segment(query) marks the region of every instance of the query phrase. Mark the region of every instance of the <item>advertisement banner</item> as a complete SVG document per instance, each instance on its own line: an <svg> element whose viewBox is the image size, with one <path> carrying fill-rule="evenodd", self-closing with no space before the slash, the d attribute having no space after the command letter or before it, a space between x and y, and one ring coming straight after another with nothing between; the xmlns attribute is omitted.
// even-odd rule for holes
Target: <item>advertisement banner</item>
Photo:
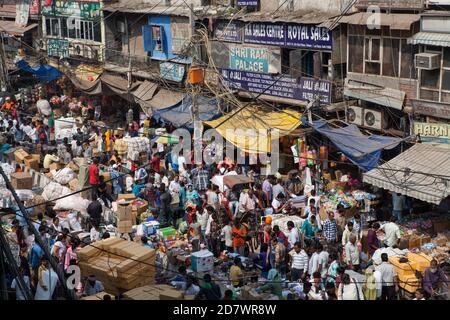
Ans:
<svg viewBox="0 0 450 320"><path fill-rule="evenodd" d="M269 57L268 50L264 48L259 49L259 48L244 47L230 46L230 69L240 70L254 72L265 73L269 73Z"/></svg>
<svg viewBox="0 0 450 320"><path fill-rule="evenodd" d="M246 25L244 29L244 42L248 43L261 44L266 44L278 46L285 46L286 40L285 32L285 28L283 24L267 23L251 23Z"/></svg>
<svg viewBox="0 0 450 320"><path fill-rule="evenodd" d="M329 29L312 25L304 25L290 24L286 26L286 46L308 49L313 49L332 50L332 41L331 32Z"/></svg>
<svg viewBox="0 0 450 320"><path fill-rule="evenodd" d="M223 84L233 89L248 91L257 94L263 94L271 96L304 101L308 101L312 100L316 97L320 97L321 103L327 104L331 104L332 83L329 81L302 77L299 81L295 78L288 75L273 75L226 69L221 69L222 78L227 81Z"/></svg>
<svg viewBox="0 0 450 320"><path fill-rule="evenodd" d="M216 23L214 30L213 36L215 40L233 42L242 42L242 23L238 21L232 21L232 22L221 20Z"/></svg>
<svg viewBox="0 0 450 320"><path fill-rule="evenodd" d="M43 15L53 15L70 16L74 16L89 19L100 18L100 5L99 1L93 1L89 2L83 1L53 1L51 5L45 5L44 0L42 0L42 11Z"/></svg>
<svg viewBox="0 0 450 320"><path fill-rule="evenodd" d="M15 24L19 26L23 27L27 26L29 17L30 9L30 0L21 0L16 3L16 11Z"/></svg>
<svg viewBox="0 0 450 320"><path fill-rule="evenodd" d="M244 38L244 42L247 43L264 44L269 45L319 50L332 50L332 32L326 28L320 27L313 25L270 23L263 22L261 23L252 23L245 26Z"/></svg>
<svg viewBox="0 0 450 320"><path fill-rule="evenodd" d="M65 39L50 39L49 37L47 44L47 53L49 56L53 56L61 58L68 58L69 56L69 41Z"/></svg>
<svg viewBox="0 0 450 320"><path fill-rule="evenodd" d="M183 80L185 72L185 67L184 65L168 62L162 62L164 63L160 63L160 75L165 79L176 82L180 82Z"/></svg>

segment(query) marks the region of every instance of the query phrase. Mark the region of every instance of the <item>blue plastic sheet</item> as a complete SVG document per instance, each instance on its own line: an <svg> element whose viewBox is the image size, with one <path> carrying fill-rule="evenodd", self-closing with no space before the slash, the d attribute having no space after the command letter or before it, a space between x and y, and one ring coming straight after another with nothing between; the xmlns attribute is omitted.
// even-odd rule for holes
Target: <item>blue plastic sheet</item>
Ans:
<svg viewBox="0 0 450 320"><path fill-rule="evenodd" d="M31 73L35 75L39 78L40 81L45 82L49 82L56 79L62 74L58 69L53 67L49 65L40 65L36 67L31 67L26 60L19 60L16 64L17 67L22 70Z"/></svg>
<svg viewBox="0 0 450 320"><path fill-rule="evenodd" d="M379 161L383 148L388 150L394 148L403 140L399 138L376 135L369 136L362 134L358 127L355 125L351 125L341 128L332 128L323 120L313 121L313 128L318 132L330 139L349 159L352 162L364 171L369 171L378 166Z"/></svg>

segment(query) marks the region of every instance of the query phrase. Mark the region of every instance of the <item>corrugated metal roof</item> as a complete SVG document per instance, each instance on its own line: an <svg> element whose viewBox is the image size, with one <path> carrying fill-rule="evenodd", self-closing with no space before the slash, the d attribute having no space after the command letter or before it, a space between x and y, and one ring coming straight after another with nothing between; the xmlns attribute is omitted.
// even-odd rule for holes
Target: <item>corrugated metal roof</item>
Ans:
<svg viewBox="0 0 450 320"><path fill-rule="evenodd" d="M431 203L438 204L450 194L450 187L445 184L449 184L450 168L450 164L449 149L444 148L436 145L423 143L415 145L388 162L364 174L363 175L363 181L381 188L405 195ZM408 168L411 173L409 174L404 173Z"/></svg>
<svg viewBox="0 0 450 320"><path fill-rule="evenodd" d="M39 25L35 23L29 24L29 25L25 27L21 27L15 24L15 21L4 20L0 20L0 31L16 36L23 36L24 33L37 27Z"/></svg>
<svg viewBox="0 0 450 320"><path fill-rule="evenodd" d="M388 26L394 30L410 30L412 24L420 20L420 15L413 14L391 13L381 13L379 22L381 26ZM334 19L331 19L320 26L329 27L334 21L338 21L339 24L365 25L377 23L373 19L373 13L363 12L360 12L353 14Z"/></svg>
<svg viewBox="0 0 450 320"><path fill-rule="evenodd" d="M419 32L407 40L408 44L412 44L415 45L419 44L435 46L450 47L450 33L444 33L424 32Z"/></svg>

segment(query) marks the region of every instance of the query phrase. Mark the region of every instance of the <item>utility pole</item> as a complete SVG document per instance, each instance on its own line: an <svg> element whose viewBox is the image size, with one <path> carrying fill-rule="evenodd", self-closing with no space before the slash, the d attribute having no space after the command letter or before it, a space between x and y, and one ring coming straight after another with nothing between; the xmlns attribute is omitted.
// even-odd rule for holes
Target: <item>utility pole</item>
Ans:
<svg viewBox="0 0 450 320"><path fill-rule="evenodd" d="M65 276L57 262L54 257L52 257L51 253L47 245L42 239L39 232L38 232L29 218L27 211L22 202L15 191L14 187L11 184L7 176L3 170L0 165L0 174L3 178L5 182L6 186L11 192L15 200L18 205L21 212L27 223L29 231L33 233L35 237L35 241L37 242L44 252L44 254L47 258L52 268L56 273L59 279L59 281L65 292L66 298L70 300L75 300L77 299L73 290L69 289L66 282Z"/></svg>
<svg viewBox="0 0 450 320"><path fill-rule="evenodd" d="M6 271L5 267L3 250L0 250L0 285L1 295L0 295L2 300L5 301L9 300L9 299L6 281ZM1 233L1 229L0 231Z"/></svg>

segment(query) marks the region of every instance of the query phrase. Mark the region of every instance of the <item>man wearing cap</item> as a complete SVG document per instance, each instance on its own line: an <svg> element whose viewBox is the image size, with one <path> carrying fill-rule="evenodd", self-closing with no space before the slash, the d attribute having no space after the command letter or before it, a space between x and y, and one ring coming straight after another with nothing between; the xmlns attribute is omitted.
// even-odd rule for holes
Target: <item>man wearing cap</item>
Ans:
<svg viewBox="0 0 450 320"><path fill-rule="evenodd" d="M83 293L83 295L87 296L91 296L103 291L104 291L104 287L102 283L100 281L96 280L96 276L94 275L90 275L87 280Z"/></svg>

